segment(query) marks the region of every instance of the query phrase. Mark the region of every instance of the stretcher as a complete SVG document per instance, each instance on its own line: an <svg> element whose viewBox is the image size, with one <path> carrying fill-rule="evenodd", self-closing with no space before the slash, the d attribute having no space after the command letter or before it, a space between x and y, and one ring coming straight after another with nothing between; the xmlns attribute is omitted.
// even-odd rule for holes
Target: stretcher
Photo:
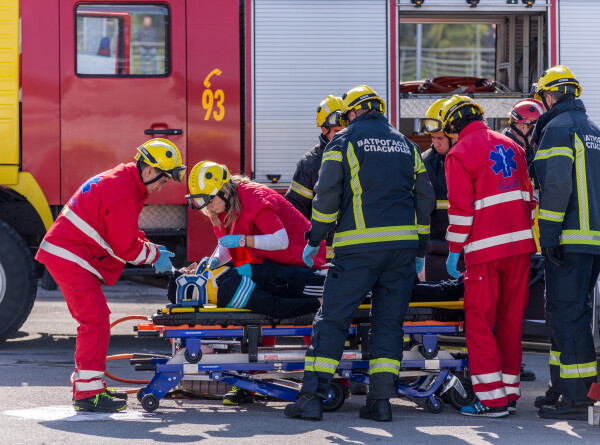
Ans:
<svg viewBox="0 0 600 445"><path fill-rule="evenodd" d="M289 319L277 320L242 309L232 309L171 306L160 310L150 322L137 324L134 329L139 337L155 336L170 339L172 343L172 357L133 356L131 363L138 371L154 371L154 376L147 386L139 390L137 396L145 411L151 412L157 409L161 399L184 379L222 382L273 398L294 402L300 390L306 347L301 345L261 347L262 337L298 337L311 335L313 314ZM457 409L473 402L475 397L466 375L468 364L466 354L449 352L439 347L437 335L456 335L464 330L463 318L457 319L456 314L463 314L461 301L455 302L411 303L404 325L405 337L404 351L399 377L398 394L419 403L432 413L442 412L445 400ZM367 384L370 353L369 330L369 305L361 305L356 312L353 324L349 328L346 347L335 374L329 396L324 402L324 411L338 410L349 395L348 388L343 383L349 380ZM203 354L202 345L209 346L215 353Z"/></svg>

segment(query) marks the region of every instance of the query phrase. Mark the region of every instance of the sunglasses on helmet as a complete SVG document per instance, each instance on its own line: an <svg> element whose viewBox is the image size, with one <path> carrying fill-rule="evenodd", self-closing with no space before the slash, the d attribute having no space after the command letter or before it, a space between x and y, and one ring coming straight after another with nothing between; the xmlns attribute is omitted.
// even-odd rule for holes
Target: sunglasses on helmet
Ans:
<svg viewBox="0 0 600 445"><path fill-rule="evenodd" d="M185 197L189 207L194 210L200 210L204 208L210 204L216 195L202 194L189 194L185 196Z"/></svg>

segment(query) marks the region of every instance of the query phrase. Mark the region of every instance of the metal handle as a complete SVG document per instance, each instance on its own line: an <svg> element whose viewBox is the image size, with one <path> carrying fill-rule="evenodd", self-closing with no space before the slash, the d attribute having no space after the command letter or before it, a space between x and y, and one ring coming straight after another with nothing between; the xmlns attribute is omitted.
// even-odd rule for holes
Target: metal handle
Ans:
<svg viewBox="0 0 600 445"><path fill-rule="evenodd" d="M183 133L182 129L146 129L143 134L150 135L180 135Z"/></svg>

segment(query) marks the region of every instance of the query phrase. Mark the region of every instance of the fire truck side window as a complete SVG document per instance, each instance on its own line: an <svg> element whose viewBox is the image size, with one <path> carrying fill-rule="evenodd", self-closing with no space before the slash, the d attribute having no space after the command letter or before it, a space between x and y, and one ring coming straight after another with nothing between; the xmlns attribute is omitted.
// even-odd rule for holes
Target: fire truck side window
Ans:
<svg viewBox="0 0 600 445"><path fill-rule="evenodd" d="M110 76L124 77L133 76L167 76L170 72L170 19L168 6L160 3L146 4L121 4L103 3L91 4L77 4L75 11L76 25L76 73L81 76L105 77Z"/></svg>

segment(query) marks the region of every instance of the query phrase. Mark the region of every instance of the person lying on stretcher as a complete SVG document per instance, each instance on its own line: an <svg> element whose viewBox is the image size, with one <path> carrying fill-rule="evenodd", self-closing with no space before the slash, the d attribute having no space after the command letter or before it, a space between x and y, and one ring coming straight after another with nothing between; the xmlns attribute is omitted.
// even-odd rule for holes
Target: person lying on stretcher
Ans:
<svg viewBox="0 0 600 445"><path fill-rule="evenodd" d="M266 259L262 264L246 264L236 268L231 261L222 266L213 261L213 269L208 268L210 273L206 286L209 304L215 304L221 308L247 309L257 313L279 319L288 318L315 312L320 308L323 285L327 271L297 266L278 264ZM192 275L206 270L206 258L200 264L194 263L173 273L168 285L168 298L172 303L176 303L177 283L177 278L183 274Z"/></svg>
<svg viewBox="0 0 600 445"><path fill-rule="evenodd" d="M316 312L320 306L324 282L328 271L303 267L277 264L267 259L263 264L246 264L235 269L232 262L219 267L213 259L213 270L206 285L209 303L221 308L248 309L256 313L282 319ZM457 301L464 295L464 286L462 279L433 282L419 282L416 277L411 302ZM169 282L168 297L172 303L176 303L177 278L183 274L190 275L204 271L209 260L205 258L198 264L194 263L174 273ZM369 303L368 299L364 302Z"/></svg>

